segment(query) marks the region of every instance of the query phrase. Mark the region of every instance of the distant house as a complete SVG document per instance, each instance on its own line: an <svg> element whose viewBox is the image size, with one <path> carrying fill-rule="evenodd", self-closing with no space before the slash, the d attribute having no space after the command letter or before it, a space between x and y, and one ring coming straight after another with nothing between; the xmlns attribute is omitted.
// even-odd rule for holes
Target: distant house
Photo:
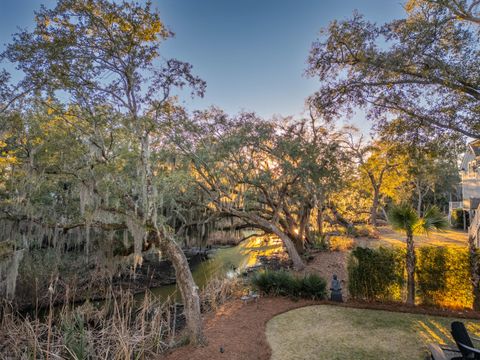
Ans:
<svg viewBox="0 0 480 360"><path fill-rule="evenodd" d="M449 209L449 217L451 217L453 211L457 209L463 209L464 228L466 229L468 225L473 218L480 204L480 140L476 140L469 143L467 149L460 166L461 184L461 190L462 200L460 201L450 202Z"/></svg>

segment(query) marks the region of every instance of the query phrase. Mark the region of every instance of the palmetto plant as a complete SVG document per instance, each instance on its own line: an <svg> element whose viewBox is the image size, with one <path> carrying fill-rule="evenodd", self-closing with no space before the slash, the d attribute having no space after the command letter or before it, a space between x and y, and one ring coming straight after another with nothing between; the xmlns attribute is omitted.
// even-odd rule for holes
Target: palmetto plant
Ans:
<svg viewBox="0 0 480 360"><path fill-rule="evenodd" d="M407 252L406 256L407 278L407 303L413 305L415 301L415 272L416 260L414 248L414 242L413 238L414 234L427 234L431 231L444 229L448 226L448 222L439 209L435 206L431 207L425 212L423 217L419 217L415 209L410 204L404 203L392 207L388 214L388 220L394 229L402 231L406 233Z"/></svg>

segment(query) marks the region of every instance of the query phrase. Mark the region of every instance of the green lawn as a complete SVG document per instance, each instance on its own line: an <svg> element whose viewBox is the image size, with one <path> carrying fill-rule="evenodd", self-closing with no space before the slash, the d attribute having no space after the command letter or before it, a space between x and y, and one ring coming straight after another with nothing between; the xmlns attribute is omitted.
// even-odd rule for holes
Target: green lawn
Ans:
<svg viewBox="0 0 480 360"><path fill-rule="evenodd" d="M368 359L425 360L427 353L427 344L433 342L451 344L450 330L450 324L454 319L431 316L399 313L383 311L356 309L325 305L318 305L298 309L276 316L267 323L267 337L273 351L272 360L319 359L337 360L354 359L359 360ZM473 334L480 335L480 321L462 321L466 323L468 330Z"/></svg>
<svg viewBox="0 0 480 360"><path fill-rule="evenodd" d="M454 229L448 229L444 231L432 231L427 235L414 235L415 246L433 246L456 247L466 248L468 245L468 235L466 232ZM355 245L370 247L387 246L405 246L405 234L394 230L389 226L383 226L378 228L379 234L379 239L373 239L364 237L355 239Z"/></svg>

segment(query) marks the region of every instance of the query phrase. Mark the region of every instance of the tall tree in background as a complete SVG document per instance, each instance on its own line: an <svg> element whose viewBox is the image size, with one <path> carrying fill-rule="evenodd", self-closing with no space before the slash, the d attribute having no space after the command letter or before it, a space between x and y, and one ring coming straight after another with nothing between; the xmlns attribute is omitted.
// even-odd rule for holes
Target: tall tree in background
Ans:
<svg viewBox="0 0 480 360"><path fill-rule="evenodd" d="M416 206L418 217L427 208L433 205L437 205L442 208L448 206L450 195L456 191L456 187L460 182L458 170L458 161L465 150L464 139L460 134L439 133L431 126L424 126L412 130L408 121L401 118L397 118L377 128L379 137L382 141L390 144L393 153L403 157L402 166L406 172L404 195L409 197Z"/></svg>
<svg viewBox="0 0 480 360"><path fill-rule="evenodd" d="M194 94L202 95L206 84L192 74L190 65L174 59L162 62L160 55L160 44L172 35L166 28L148 1L144 6L131 2L117 3L105 0L60 0L52 10L42 7L36 14L36 25L33 31L23 31L15 35L6 52L6 57L26 75L22 83L25 91L35 88L35 100L72 130L72 140L86 153L80 153L72 163L65 161L55 168L53 174L75 180L80 195L81 215L87 227L93 225L126 225L135 239L135 262L140 261L140 254L145 243L156 243L173 264L184 304L190 340L194 343L202 342L202 335L199 296L184 254L162 215L158 213L158 190L153 173L162 170L155 167L154 154L162 145L162 123L168 120L175 110L170 93L173 88L187 86L192 88ZM80 160L82 166L74 168Z"/></svg>
<svg viewBox="0 0 480 360"><path fill-rule="evenodd" d="M480 51L479 43L480 3L474 0L453 1L438 0L410 0L406 5L407 17L381 25L373 24L356 12L350 20L334 21L327 28L322 30L322 37L313 43L308 61L309 65L307 72L311 77L317 77L321 82L320 89L309 98L311 102L326 118L335 117L359 107L368 109L370 118L387 121L390 113L408 120L408 131L428 124L438 131L459 133L476 139L480 138Z"/></svg>
<svg viewBox="0 0 480 360"><path fill-rule="evenodd" d="M373 141L369 144L365 144L362 136L358 141L354 140L351 134L346 142L351 158L356 163L359 174L358 180L366 184L370 191L371 204L370 211L370 224L377 226L378 211L382 196L387 190L390 194L405 181L405 176L402 165L405 159L398 155L393 148L393 144L387 142Z"/></svg>

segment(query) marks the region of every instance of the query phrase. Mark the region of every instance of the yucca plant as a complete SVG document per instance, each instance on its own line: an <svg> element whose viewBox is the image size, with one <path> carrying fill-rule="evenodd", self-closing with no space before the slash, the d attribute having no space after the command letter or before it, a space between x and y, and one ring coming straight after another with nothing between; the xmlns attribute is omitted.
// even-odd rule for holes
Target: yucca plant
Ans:
<svg viewBox="0 0 480 360"><path fill-rule="evenodd" d="M439 209L435 206L431 207L425 212L423 217L419 217L417 213L410 204L404 203L392 207L388 214L388 220L394 229L402 231L406 233L406 238L407 250L406 257L407 279L407 304L415 305L415 274L416 260L414 248L414 242L413 238L414 234L427 234L433 230L439 230L447 228L448 222Z"/></svg>

